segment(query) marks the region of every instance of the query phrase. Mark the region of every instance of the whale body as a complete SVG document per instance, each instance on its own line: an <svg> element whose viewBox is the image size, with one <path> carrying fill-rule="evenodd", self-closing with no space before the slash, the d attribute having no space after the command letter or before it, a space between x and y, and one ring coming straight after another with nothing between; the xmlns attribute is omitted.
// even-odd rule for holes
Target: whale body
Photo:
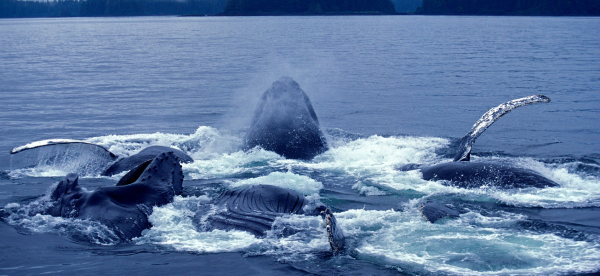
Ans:
<svg viewBox="0 0 600 276"><path fill-rule="evenodd" d="M245 137L245 148L249 149L259 146L266 150L272 151L289 159L310 159L328 149L326 139L320 128L319 122L310 100L306 94L295 81L287 77L282 77L273 84L261 97L252 119L251 125Z"/></svg>
<svg viewBox="0 0 600 276"><path fill-rule="evenodd" d="M436 181L439 180L445 180L453 185L465 188L476 188L484 186L491 186L505 188L535 188L556 187L558 184L534 171L528 169L509 166L502 164L474 162L457 161L459 162L452 162L439 164L421 169L423 179Z"/></svg>
<svg viewBox="0 0 600 276"><path fill-rule="evenodd" d="M129 175L124 176L125 180L128 184L119 186L107 187L101 187L89 192L80 187L78 181L78 175L73 173L67 175L55 188L50 194L50 198L54 203L47 211L48 215L67 218L73 218L96 221L101 223L112 229L118 237L124 240L129 240L135 237L141 236L142 231L151 227L148 218L154 206L161 206L172 202L175 195L181 194L182 189L183 175L180 164L176 156L171 152L164 152L154 157L150 162L142 163L137 169L141 173L133 177Z"/></svg>
<svg viewBox="0 0 600 276"><path fill-rule="evenodd" d="M407 170L420 169L424 180L443 180L450 185L466 188L474 188L484 186L492 186L502 188L536 188L555 187L560 185L532 170L502 164L479 162L470 162L470 155L472 147L477 138L491 125L501 117L518 107L524 106L537 103L546 103L550 102L550 98L542 95L535 95L509 101L487 111L473 126L469 133L462 138L459 148L453 162L442 163L432 166L426 166L411 164L406 165L398 169Z"/></svg>
<svg viewBox="0 0 600 276"><path fill-rule="evenodd" d="M277 217L286 214L300 214L316 216L321 216L325 224L328 240L333 252L338 252L344 248L345 240L342 230L338 227L337 222L331 210L323 205L319 205L315 208L307 212L304 210L306 205L306 200L304 196L296 191L271 185L254 185L238 189L224 192L213 202L217 207L218 212L206 216L206 212L201 211L197 213L194 219L195 223L206 230L219 229L228 231L233 229L245 231L260 237L265 235L265 232L272 229L273 223Z"/></svg>

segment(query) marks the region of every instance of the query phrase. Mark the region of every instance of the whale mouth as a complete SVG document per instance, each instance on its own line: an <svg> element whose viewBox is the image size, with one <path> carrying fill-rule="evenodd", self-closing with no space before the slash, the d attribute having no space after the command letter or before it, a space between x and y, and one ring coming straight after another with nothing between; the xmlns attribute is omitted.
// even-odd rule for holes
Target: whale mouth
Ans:
<svg viewBox="0 0 600 276"><path fill-rule="evenodd" d="M124 186L136 182L149 165L153 160L154 159L150 159L146 161L145 161L129 171L129 172L122 177L116 185L117 186Z"/></svg>

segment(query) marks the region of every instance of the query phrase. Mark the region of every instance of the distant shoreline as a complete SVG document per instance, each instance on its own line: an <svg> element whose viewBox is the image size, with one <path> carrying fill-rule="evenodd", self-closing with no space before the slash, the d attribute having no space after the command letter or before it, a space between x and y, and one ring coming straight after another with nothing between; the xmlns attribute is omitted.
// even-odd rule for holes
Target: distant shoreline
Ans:
<svg viewBox="0 0 600 276"><path fill-rule="evenodd" d="M72 16L62 16L58 15L54 16L31 16L9 17L0 17L0 19L12 19L35 18L98 18L137 17L157 17L167 16L180 17L272 17L295 16L299 17L303 16L310 17L327 16L325 17L336 16L445 16L468 17L580 17L600 17L600 15L583 15L579 14L565 15L535 14L438 14L416 13L396 13L392 14L378 13L330 13L324 14L308 13L304 14L292 13L288 14L276 13L264 13L258 14L254 13L242 14L225 14L170 14L166 15L162 14L126 15L107 15L85 16L78 15Z"/></svg>
<svg viewBox="0 0 600 276"><path fill-rule="evenodd" d="M569 15L557 15L535 14L436 14L414 13L398 13L390 14L374 13L370 14L364 13L349 13L327 14L298 14L292 13L294 14L214 14L210 15L192 14L175 15L173 16L186 17L234 17L239 16L239 17L284 16L446 16L469 17L483 16L504 17L600 17L600 15L581 15L577 14ZM147 16L153 16L152 14ZM159 14L154 16L160 16Z"/></svg>

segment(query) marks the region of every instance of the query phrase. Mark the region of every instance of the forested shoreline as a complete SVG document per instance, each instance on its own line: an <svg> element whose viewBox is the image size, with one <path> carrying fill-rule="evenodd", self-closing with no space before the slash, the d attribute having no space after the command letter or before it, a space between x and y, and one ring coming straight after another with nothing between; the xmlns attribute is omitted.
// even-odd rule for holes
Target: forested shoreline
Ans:
<svg viewBox="0 0 600 276"><path fill-rule="evenodd" d="M281 0L277 1L269 0L228 0L223 15L304 15L349 14L396 14L394 4L389 0Z"/></svg>
<svg viewBox="0 0 600 276"><path fill-rule="evenodd" d="M56 17L79 16L137 16L160 15L211 15L220 13L224 10L225 4L225 0L184 0L180 1L164 0L86 0L82 1L72 0L38 1L6 0L0 0L0 17L5 18L36 17Z"/></svg>
<svg viewBox="0 0 600 276"><path fill-rule="evenodd" d="M41 17L96 16L137 16L160 15L317 15L350 14L393 14L397 13L427 15L488 15L543 16L600 16L600 0L390 0L283 0L279 1L267 0L80 0L45 0L41 1L7 0L0 0L0 18Z"/></svg>
<svg viewBox="0 0 600 276"><path fill-rule="evenodd" d="M510 15L569 16L600 16L600 0L423 0L422 6L416 10L416 14L437 15Z"/></svg>

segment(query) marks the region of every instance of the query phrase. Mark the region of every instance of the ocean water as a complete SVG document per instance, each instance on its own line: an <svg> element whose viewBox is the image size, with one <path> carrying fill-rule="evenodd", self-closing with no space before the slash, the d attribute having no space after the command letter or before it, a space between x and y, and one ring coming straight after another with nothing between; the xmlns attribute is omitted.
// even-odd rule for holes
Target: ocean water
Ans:
<svg viewBox="0 0 600 276"><path fill-rule="evenodd" d="M0 27L0 275L129 273L139 274L282 275L568 275L600 272L600 31L600 17L311 16L307 17L162 17L2 19ZM122 175L107 178L81 168L85 162L74 164L55 163L20 169L9 150L41 139L77 139L101 145L120 156L131 155L152 144L179 148L194 158L194 163L184 164L184 192L173 203L152 210L152 227L130 242L120 242L109 228L95 222L57 218L35 213L48 201L44 196L67 172L79 171L81 184L88 190L115 184ZM203 231L192 225L194 214L224 190L251 184L270 184L296 190L331 207L347 239L347 249L340 254L331 254L321 219L304 216L282 216L264 239L241 231ZM310 97L331 149L309 161L287 160L263 149L241 150L242 139L260 95L282 76L292 77ZM473 160L507 163L536 171L561 185L554 188L505 190L484 185L475 189L463 189L423 180L418 171L400 171L395 168L411 163L432 164L450 161L459 142L483 113L505 101L540 93L553 99L550 103L522 107L501 118L479 138L473 149ZM419 214L418 205L428 199L454 206L461 217L428 223ZM295 235L285 236L276 230L285 227L298 230Z"/></svg>

